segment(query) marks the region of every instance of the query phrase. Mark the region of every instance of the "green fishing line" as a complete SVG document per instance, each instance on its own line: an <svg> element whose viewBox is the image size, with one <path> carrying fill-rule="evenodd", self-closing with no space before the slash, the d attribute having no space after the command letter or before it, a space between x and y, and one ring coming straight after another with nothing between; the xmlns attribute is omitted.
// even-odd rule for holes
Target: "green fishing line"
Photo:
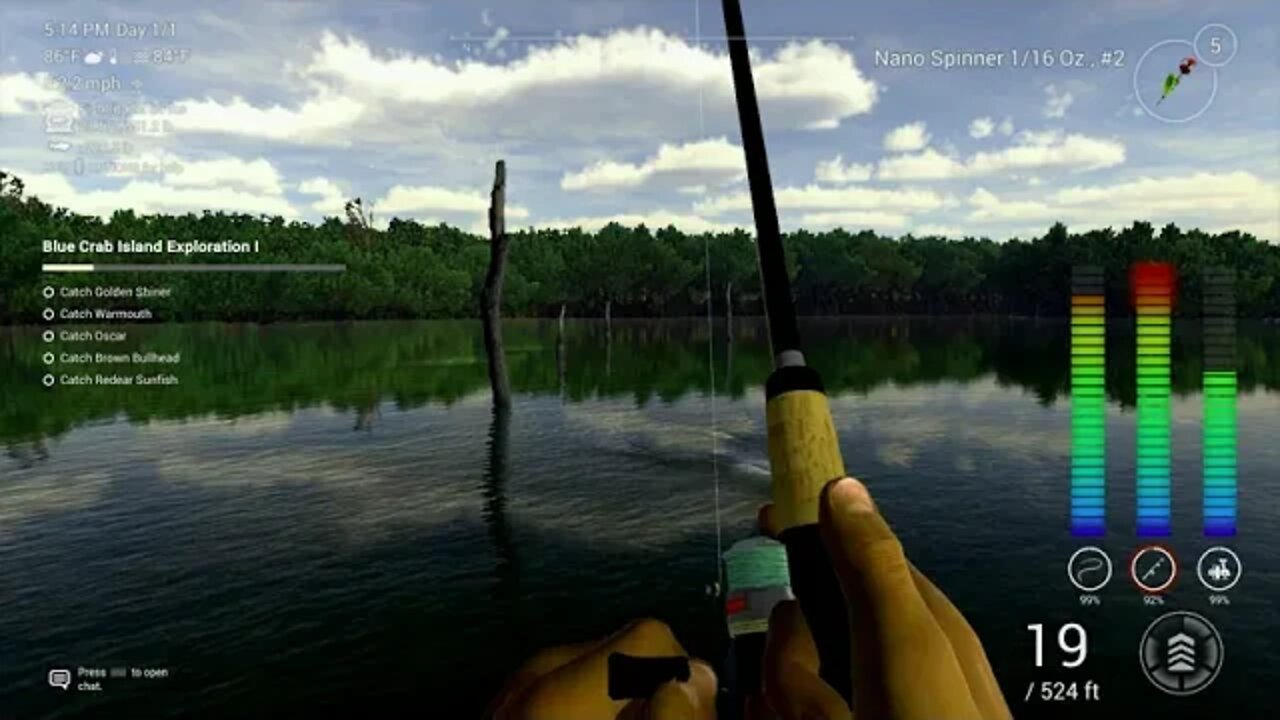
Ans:
<svg viewBox="0 0 1280 720"><path fill-rule="evenodd" d="M734 543L723 555L727 578L727 588L730 592L747 589L786 586L790 586L789 569L785 546L778 542L767 537L757 536Z"/></svg>

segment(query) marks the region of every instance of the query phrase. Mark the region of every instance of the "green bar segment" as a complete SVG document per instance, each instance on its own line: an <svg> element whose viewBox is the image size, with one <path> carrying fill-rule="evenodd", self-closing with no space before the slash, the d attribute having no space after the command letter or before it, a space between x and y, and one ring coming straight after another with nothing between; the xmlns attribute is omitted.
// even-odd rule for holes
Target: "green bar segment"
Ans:
<svg viewBox="0 0 1280 720"><path fill-rule="evenodd" d="M1099 293L1074 293L1072 298L1071 339L1072 463L1071 484L1071 528L1073 536L1100 536L1105 534L1105 507L1106 499L1105 476L1105 410L1106 404L1105 381L1105 297Z"/></svg>
<svg viewBox="0 0 1280 720"><path fill-rule="evenodd" d="M1203 525L1206 537L1231 537L1236 535L1238 506L1237 469L1237 404L1235 270L1223 267L1205 268L1203 275L1204 372L1203 379Z"/></svg>

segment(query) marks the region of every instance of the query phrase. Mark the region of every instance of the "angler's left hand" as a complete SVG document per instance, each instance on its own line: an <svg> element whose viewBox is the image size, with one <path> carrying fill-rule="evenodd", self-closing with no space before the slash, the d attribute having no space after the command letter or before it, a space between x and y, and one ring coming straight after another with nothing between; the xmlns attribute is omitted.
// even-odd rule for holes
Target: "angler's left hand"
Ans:
<svg viewBox="0 0 1280 720"><path fill-rule="evenodd" d="M668 626L658 620L645 619L632 622L614 635L599 641L550 648L537 653L509 678L484 717L496 720L714 720L717 683L712 667L701 661L691 661L691 678L687 683L671 682L660 687L651 697L641 700L615 701L608 696L608 656L615 652L641 657L683 656L687 654Z"/></svg>

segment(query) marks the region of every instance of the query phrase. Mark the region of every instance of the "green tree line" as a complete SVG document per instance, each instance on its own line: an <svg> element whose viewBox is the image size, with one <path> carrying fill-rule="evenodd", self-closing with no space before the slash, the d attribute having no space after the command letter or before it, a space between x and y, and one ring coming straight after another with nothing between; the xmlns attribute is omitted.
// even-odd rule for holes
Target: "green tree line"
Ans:
<svg viewBox="0 0 1280 720"><path fill-rule="evenodd" d="M122 286L163 283L174 291L171 301L149 305L166 320L274 320L474 317L488 257L487 240L450 226L394 219L383 229L372 227L359 216L313 223L222 213L141 216L123 208L107 219L80 215L27 196L20 180L0 172L0 323L36 323L43 308L41 262L146 262L150 257L71 254L42 257L43 240L178 240L258 242L262 251L249 255L160 256L156 262L344 263L343 274L120 274L111 279ZM1068 312L1071 268L1084 263L1104 267L1111 312L1129 312L1128 267L1137 260L1171 261L1179 270L1178 315L1196 315L1200 307L1200 271L1214 265L1236 270L1238 313L1245 317L1280 317L1280 247L1236 230L1214 234L1138 221L1125 228L1072 233L1059 222L1038 237L997 242L987 238L888 237L869 231L792 232L785 237L794 295L800 314L996 314L1055 316ZM565 311L572 316L690 316L704 313L709 291L716 314L759 314L760 308L753 239L746 231L691 234L673 228L625 227L615 223L596 231L529 229L513 232L503 307L507 316L546 317ZM101 284L102 276L66 275L60 284Z"/></svg>

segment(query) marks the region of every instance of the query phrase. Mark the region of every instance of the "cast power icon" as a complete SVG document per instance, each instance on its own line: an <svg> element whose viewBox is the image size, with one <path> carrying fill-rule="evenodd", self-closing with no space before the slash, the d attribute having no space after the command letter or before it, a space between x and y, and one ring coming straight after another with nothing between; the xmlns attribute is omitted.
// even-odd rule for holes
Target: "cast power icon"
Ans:
<svg viewBox="0 0 1280 720"><path fill-rule="evenodd" d="M1195 664L1196 658L1196 641L1191 637L1181 632L1167 639L1168 649L1166 667L1169 672L1183 674L1193 672L1196 668Z"/></svg>

